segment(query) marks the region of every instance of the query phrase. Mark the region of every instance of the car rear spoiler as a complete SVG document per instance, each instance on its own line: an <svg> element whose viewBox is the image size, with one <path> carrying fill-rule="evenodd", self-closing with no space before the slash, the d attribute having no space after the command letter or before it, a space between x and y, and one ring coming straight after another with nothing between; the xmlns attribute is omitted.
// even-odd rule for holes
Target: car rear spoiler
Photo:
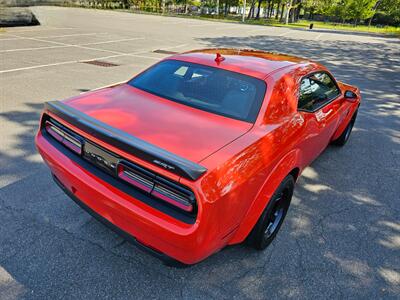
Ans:
<svg viewBox="0 0 400 300"><path fill-rule="evenodd" d="M196 180L208 170L205 167L181 157L133 136L123 131L110 126L59 101L51 101L45 103L45 110L46 110L85 132L105 142L154 165L165 169L170 172L190 180Z"/></svg>

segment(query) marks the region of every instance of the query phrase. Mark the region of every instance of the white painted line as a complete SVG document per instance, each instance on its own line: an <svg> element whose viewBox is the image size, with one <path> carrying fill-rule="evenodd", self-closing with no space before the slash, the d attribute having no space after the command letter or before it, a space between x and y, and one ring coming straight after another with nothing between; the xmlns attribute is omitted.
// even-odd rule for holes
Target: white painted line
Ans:
<svg viewBox="0 0 400 300"><path fill-rule="evenodd" d="M264 27L266 28L261 28L249 31L248 33L250 34L254 33L261 32L269 31L270 27Z"/></svg>
<svg viewBox="0 0 400 300"><path fill-rule="evenodd" d="M6 38L4 38L0 39L0 41L17 40L21 40L25 38L22 38L16 37L13 35L15 37ZM9 34L8 34L9 36L11 35Z"/></svg>
<svg viewBox="0 0 400 300"><path fill-rule="evenodd" d="M19 30L11 29L13 30L8 30L8 32L12 33L29 32L39 32L43 31L60 30L72 30L77 28L66 27L64 28L60 28L54 27L52 28L45 28L31 29Z"/></svg>
<svg viewBox="0 0 400 300"><path fill-rule="evenodd" d="M0 74L7 73L9 73L17 71L28 70L42 68L54 66L67 65L67 64L80 63L89 61L94 60L99 60L118 57L125 56L131 56L145 58L156 60L159 60L159 58L143 56L129 53L127 54L119 54L107 56L100 57L96 57L82 60L74 60L55 63L49 64L38 65L27 67L18 68L5 70L0 70Z"/></svg>
<svg viewBox="0 0 400 300"><path fill-rule="evenodd" d="M15 37L11 38L0 39L0 41L11 40L18 40L34 38L59 38L63 37L80 36L99 35L108 34L106 33L88 33L72 34L64 35L46 36L40 36L34 37L24 36L20 36L13 34L9 33L8 35L14 36Z"/></svg>
<svg viewBox="0 0 400 300"><path fill-rule="evenodd" d="M315 38L315 40L319 40L319 38L325 33L319 33Z"/></svg>
<svg viewBox="0 0 400 300"><path fill-rule="evenodd" d="M283 33L276 35L279 36L285 36L293 32L294 31L291 30L287 31Z"/></svg>
<svg viewBox="0 0 400 300"><path fill-rule="evenodd" d="M98 35L109 34L106 32L102 32L98 33L80 33L64 35L48 36L44 36L32 37L35 38L60 38L64 37L81 36L85 36ZM20 36L23 38L32 38L30 37Z"/></svg>
<svg viewBox="0 0 400 300"><path fill-rule="evenodd" d="M90 50L94 50L96 51L112 53L117 54L126 54L126 53L115 51L108 50L95 48L83 46L71 44L64 43L60 42L50 41L37 38L29 37L31 38L25 38L27 39L36 41L45 42L53 44L60 45L66 47L72 47L84 49ZM19 37L16 35L15 35L15 36Z"/></svg>
<svg viewBox="0 0 400 300"><path fill-rule="evenodd" d="M174 46L163 47L161 48L163 50L167 50L171 49L180 48L187 46L189 44L182 44ZM158 53L157 54L165 55L166 54ZM158 49L155 49L151 51L153 52ZM160 49L160 48L157 48L159 49Z"/></svg>
<svg viewBox="0 0 400 300"><path fill-rule="evenodd" d="M171 21L163 22L160 24L167 25L173 25L187 23L191 23L187 21L190 21L188 20L180 20L178 21Z"/></svg>
<svg viewBox="0 0 400 300"><path fill-rule="evenodd" d="M0 50L0 53L11 52L27 51L42 50L58 48L77 47L93 45L98 45L114 43L123 42L129 41L144 40L144 38L136 37L138 38L122 39L109 41L101 42L90 43L80 44L67 44L55 42L54 43L60 44L62 45L56 46L37 47L29 48L22 48L12 49ZM46 43L52 43L51 41L46 41ZM104 49L97 49L99 50L103 50ZM98 48L94 48L92 49L96 49Z"/></svg>
<svg viewBox="0 0 400 300"><path fill-rule="evenodd" d="M238 28L238 25L233 25L223 24L225 25L221 25L217 27L215 28L219 30L227 29Z"/></svg>
<svg viewBox="0 0 400 300"><path fill-rule="evenodd" d="M18 68L5 70L1 70L0 73L0 74L13 72L18 71L34 69L48 67L52 66L56 66L68 64L80 62L75 60L73 61L68 61L56 63L39 65L27 67ZM96 58L94 59L98 59L100 58Z"/></svg>
<svg viewBox="0 0 400 300"><path fill-rule="evenodd" d="M58 45L59 46L54 46L40 47L26 48L8 49L4 50L0 50L0 53L16 52L23 51L43 50L47 49L60 48L66 47L68 46L64 46Z"/></svg>
<svg viewBox="0 0 400 300"><path fill-rule="evenodd" d="M164 47L164 49L170 49L179 48L189 45L187 44L179 44L181 45L177 45L168 47Z"/></svg>
<svg viewBox="0 0 400 300"><path fill-rule="evenodd" d="M56 66L69 64L85 62L93 60L100 60L105 59L125 56L129 56L149 59L158 61L161 58L142 55L139 54L149 53L147 52L152 51L148 49L144 49L142 50L130 53L124 53L106 56L90 58L88 59L78 60L74 60L61 62L48 64L38 65L27 67L18 68L5 70L0 70L0 74L13 72L18 71L26 70ZM162 47L165 49L169 49L178 47L178 46L182 46L184 45L179 45L177 46L169 47Z"/></svg>
<svg viewBox="0 0 400 300"><path fill-rule="evenodd" d="M38 65L34 66L18 68L5 70L0 70L0 74L13 72L18 71L35 69L40 68L70 64L84 62L94 60L100 60L105 59L125 56L129 56L154 60L158 60L161 58L151 56L141 55L153 50L149 49L144 49L140 50L130 53L124 53L112 51L96 49L96 48L83 47L56 42L52 42L58 44L63 44L67 46L72 46L87 49L97 50L109 52L117 54L107 56L97 57L81 60L74 60L55 63L49 64ZM187 44L182 44L174 46L161 47L159 48L166 49L172 49L187 46ZM35 38L30 38L33 39Z"/></svg>
<svg viewBox="0 0 400 300"><path fill-rule="evenodd" d="M111 87L117 85L128 82L126 81L119 81L121 82L117 82L106 85L99 87L93 89L88 91L82 92L79 94L84 94L90 92L98 90L105 88Z"/></svg>
<svg viewBox="0 0 400 300"><path fill-rule="evenodd" d="M212 24L208 23L204 23L206 24L196 24L188 25L188 27L195 27L210 26L216 26L220 24L216 23Z"/></svg>
<svg viewBox="0 0 400 300"><path fill-rule="evenodd" d="M138 37L134 38L129 38L114 40L100 42L96 42L81 44L77 44L78 46L95 45L104 44L113 43L129 41L138 40L143 40L146 38L142 37Z"/></svg>
<svg viewBox="0 0 400 300"><path fill-rule="evenodd" d="M77 47L91 45L98 45L102 44L115 43L125 41L141 40L145 38L136 37L138 38L121 39L101 42L97 42L81 44L67 44L55 42L53 43L61 44L63 45L55 46L36 47L30 48L22 48L12 49L0 50L0 53L13 52L26 51L43 50L57 48L73 47ZM53 42L51 41L45 41L51 43ZM100 49L98 50L102 50L104 49Z"/></svg>

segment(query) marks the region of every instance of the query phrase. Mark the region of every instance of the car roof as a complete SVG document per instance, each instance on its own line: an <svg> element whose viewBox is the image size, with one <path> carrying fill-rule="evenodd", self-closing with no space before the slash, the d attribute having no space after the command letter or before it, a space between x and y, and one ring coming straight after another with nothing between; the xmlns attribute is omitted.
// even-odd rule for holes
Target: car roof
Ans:
<svg viewBox="0 0 400 300"><path fill-rule="evenodd" d="M205 49L195 50L175 55L166 59L173 59L216 67L227 70L237 72L262 79L265 79L268 75L277 70L294 66L310 66L317 67L317 63L307 59L285 54L262 51L258 50L244 49L218 48L212 48L210 49ZM218 54L222 56L223 60L218 62L216 59Z"/></svg>

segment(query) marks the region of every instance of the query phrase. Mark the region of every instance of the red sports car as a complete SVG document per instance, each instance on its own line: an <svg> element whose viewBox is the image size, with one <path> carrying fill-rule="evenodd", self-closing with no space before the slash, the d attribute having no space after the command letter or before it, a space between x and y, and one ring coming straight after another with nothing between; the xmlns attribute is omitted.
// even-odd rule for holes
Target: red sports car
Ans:
<svg viewBox="0 0 400 300"><path fill-rule="evenodd" d="M349 138L360 103L360 91L355 87L336 81L330 72L320 64L303 58L252 50L206 49L175 55L162 60L127 82L80 95L64 101L52 101L45 104L36 141L38 150L50 168L55 181L80 206L137 245L170 264L195 264L226 246L245 241L256 249L264 249L275 237L288 210L296 181L303 169L315 159L329 143L344 145Z"/></svg>

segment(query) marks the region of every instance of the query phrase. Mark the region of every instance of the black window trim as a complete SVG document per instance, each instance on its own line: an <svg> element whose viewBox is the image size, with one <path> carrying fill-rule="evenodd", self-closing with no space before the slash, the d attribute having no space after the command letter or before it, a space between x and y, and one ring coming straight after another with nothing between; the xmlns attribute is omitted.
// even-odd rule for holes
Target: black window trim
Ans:
<svg viewBox="0 0 400 300"><path fill-rule="evenodd" d="M299 86L297 98L297 111L301 112L310 113L314 113L318 111L331 103L336 100L343 95L342 91L336 81L332 74L329 71L325 70L318 70L307 74L307 75L302 76L299 82ZM339 91L340 93L335 97L331 99L325 103L321 106L313 110L308 110L299 108L298 106L300 95L300 87L301 83L304 79L309 77L317 73L324 73L328 75L335 85Z"/></svg>
<svg viewBox="0 0 400 300"><path fill-rule="evenodd" d="M268 86L266 81L257 77L235 71L229 70L208 65L184 60L180 60L175 58L169 58L160 61L151 66L130 79L126 83L132 87L158 97L180 104L196 109L217 115L219 115L227 118L244 122L252 124L255 124L259 116L262 106L266 99L267 92ZM148 70L165 61L174 61L196 65L208 67L216 69L220 69L229 72L234 73L256 79L262 82L265 88L261 98L260 104L258 108L255 112L255 117L248 120L241 118L234 117L231 115L225 113L219 112L218 113L210 109L209 109L195 105L189 105L185 102L150 91L146 89L139 88L129 83L139 76L148 71Z"/></svg>

